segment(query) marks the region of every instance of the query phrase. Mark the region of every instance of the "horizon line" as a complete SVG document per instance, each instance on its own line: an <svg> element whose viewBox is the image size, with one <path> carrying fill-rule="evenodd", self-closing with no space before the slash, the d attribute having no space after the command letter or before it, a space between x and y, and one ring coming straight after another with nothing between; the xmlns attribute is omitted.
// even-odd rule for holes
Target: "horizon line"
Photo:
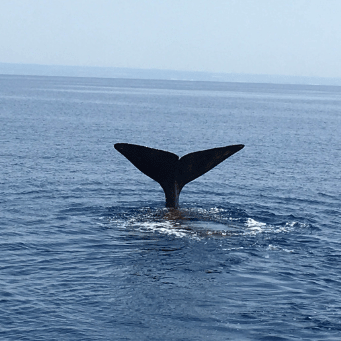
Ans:
<svg viewBox="0 0 341 341"><path fill-rule="evenodd" d="M22 63L16 63L0 62L0 74L13 75L18 75L18 71L23 72L19 75L46 76L85 77L112 78L125 78L169 80L225 82L240 82L286 84L319 85L324 85L341 86L341 77L306 76L267 74L234 73L222 72L200 71L192 71L168 69L123 67L103 66L91 66L69 65Z"/></svg>

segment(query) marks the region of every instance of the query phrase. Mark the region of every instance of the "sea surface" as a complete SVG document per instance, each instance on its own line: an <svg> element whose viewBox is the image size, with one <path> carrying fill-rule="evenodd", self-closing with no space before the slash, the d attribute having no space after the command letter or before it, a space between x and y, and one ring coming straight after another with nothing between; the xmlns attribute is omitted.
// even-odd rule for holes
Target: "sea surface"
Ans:
<svg viewBox="0 0 341 341"><path fill-rule="evenodd" d="M148 80L18 76L1 75L0 83L0 340L261 340L265 341L304 340L341 340L341 87ZM164 194L160 186L138 170L113 147L118 142L134 143L172 152L180 156L196 151L234 144L246 144L244 148L209 172L185 186L180 196L180 210L166 210Z"/></svg>

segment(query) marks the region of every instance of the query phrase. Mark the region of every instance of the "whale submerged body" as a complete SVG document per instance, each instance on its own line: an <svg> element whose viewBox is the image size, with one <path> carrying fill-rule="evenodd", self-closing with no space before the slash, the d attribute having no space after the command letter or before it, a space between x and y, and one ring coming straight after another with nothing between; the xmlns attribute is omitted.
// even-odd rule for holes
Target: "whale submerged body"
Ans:
<svg viewBox="0 0 341 341"><path fill-rule="evenodd" d="M245 146L242 144L210 149L187 154L180 158L175 154L165 151L138 145L123 143L118 143L114 145L115 149L123 155L136 167L142 172L160 184L164 191L166 199L166 207L175 208L179 208L179 196L183 187L188 183L204 174L226 159L240 150Z"/></svg>

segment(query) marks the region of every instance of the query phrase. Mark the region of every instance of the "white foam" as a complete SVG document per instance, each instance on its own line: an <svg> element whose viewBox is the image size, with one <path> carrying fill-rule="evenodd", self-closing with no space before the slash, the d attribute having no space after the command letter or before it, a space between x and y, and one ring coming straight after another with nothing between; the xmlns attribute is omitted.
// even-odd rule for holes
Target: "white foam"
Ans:
<svg viewBox="0 0 341 341"><path fill-rule="evenodd" d="M266 223L259 222L251 218L248 218L245 224L248 229L248 231L244 232L250 234L255 234L264 232L266 228Z"/></svg>
<svg viewBox="0 0 341 341"><path fill-rule="evenodd" d="M282 247L270 244L269 244L266 250L271 251L281 251L285 252L290 253L294 252L294 250L290 250L282 248Z"/></svg>
<svg viewBox="0 0 341 341"><path fill-rule="evenodd" d="M134 227L141 231L149 231L155 233L160 233L169 235L173 235L180 238L184 237L188 235L188 231L185 230L178 227L179 223L174 223L170 221L158 222L141 222L137 221L135 222L131 221L131 222L127 224L131 227Z"/></svg>
<svg viewBox="0 0 341 341"><path fill-rule="evenodd" d="M306 225L297 222L293 222L287 223L283 226L279 226L267 224L262 222L259 222L249 217L245 223L246 228L247 226L247 231L244 232L244 234L249 234L254 235L260 233L274 233L289 232L293 230L298 226L300 227L304 227ZM289 252L291 252L290 249Z"/></svg>

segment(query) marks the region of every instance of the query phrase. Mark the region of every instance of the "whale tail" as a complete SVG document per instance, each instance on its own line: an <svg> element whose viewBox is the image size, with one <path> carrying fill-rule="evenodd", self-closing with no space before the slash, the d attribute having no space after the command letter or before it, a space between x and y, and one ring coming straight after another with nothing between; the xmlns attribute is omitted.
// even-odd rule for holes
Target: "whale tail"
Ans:
<svg viewBox="0 0 341 341"><path fill-rule="evenodd" d="M175 154L165 151L137 145L124 143L118 143L114 145L115 149L123 155L137 168L142 172L160 184L165 193L166 201L166 207L170 207L177 208L179 204L179 196L182 189L185 185L204 174L235 153L242 149L245 145L234 145L206 150L190 153L180 158Z"/></svg>

